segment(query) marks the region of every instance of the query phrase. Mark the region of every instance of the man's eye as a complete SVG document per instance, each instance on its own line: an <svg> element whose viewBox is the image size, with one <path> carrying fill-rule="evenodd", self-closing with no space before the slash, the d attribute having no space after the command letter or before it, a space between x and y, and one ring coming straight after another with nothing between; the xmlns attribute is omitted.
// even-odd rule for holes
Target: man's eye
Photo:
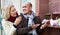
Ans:
<svg viewBox="0 0 60 35"><path fill-rule="evenodd" d="M26 9L26 6L25 7Z"/></svg>
<svg viewBox="0 0 60 35"><path fill-rule="evenodd" d="M26 8L26 6L22 7L25 8Z"/></svg>

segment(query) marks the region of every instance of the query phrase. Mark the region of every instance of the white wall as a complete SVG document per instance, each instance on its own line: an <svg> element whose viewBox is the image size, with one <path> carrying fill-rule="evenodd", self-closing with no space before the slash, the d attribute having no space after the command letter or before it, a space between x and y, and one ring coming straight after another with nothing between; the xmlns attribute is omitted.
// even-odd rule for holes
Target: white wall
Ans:
<svg viewBox="0 0 60 35"><path fill-rule="evenodd" d="M22 4L25 2L31 2L33 7L32 9L35 13L36 6L35 8L35 1L37 0L1 0L1 7L2 9L5 5L6 6L10 4L14 4L19 14L20 14L21 11L22 13ZM2 11L3 13L3 8Z"/></svg>
<svg viewBox="0 0 60 35"><path fill-rule="evenodd" d="M32 4L32 10L35 12L36 7L35 6L36 1L35 3L36 0L21 0L22 2L22 4L21 5L25 3L26 2L31 2Z"/></svg>
<svg viewBox="0 0 60 35"><path fill-rule="evenodd" d="M10 4L14 4L14 5L16 8L19 14L20 14L20 0L1 0L1 9L4 10L2 9L5 5L6 6ZM3 11L2 10L2 12L3 12Z"/></svg>

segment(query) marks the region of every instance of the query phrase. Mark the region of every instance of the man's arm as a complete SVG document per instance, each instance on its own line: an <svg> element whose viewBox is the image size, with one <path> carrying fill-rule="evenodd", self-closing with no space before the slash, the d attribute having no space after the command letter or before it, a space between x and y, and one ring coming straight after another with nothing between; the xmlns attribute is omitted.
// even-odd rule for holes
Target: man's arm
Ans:
<svg viewBox="0 0 60 35"><path fill-rule="evenodd" d="M30 27L23 27L25 28L21 28L17 29L17 34L23 34L27 33L33 29Z"/></svg>
<svg viewBox="0 0 60 35"><path fill-rule="evenodd" d="M40 24L40 27L39 25L36 29L38 34L40 34L44 31L41 29L40 28L42 24L41 21L41 20L39 16L36 16L34 19L35 24Z"/></svg>
<svg viewBox="0 0 60 35"><path fill-rule="evenodd" d="M24 25L24 23L23 24L21 23L19 24L19 22L18 22L21 18L19 18L15 21L15 23L19 24L19 28L17 28L17 34L24 34L27 33L32 30L38 27L40 24L33 24L32 26L29 27L22 27ZM14 25L16 27L16 25ZM18 26L18 25L17 26Z"/></svg>
<svg viewBox="0 0 60 35"><path fill-rule="evenodd" d="M20 28L17 28L17 34L23 34L27 33L36 28L41 24L33 24L32 26L28 27L23 27L23 29L21 24L20 23Z"/></svg>

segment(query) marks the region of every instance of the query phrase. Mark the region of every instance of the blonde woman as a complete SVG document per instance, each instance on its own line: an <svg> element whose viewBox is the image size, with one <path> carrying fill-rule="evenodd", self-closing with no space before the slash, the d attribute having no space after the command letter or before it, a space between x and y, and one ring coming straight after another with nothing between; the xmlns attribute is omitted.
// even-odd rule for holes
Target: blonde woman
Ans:
<svg viewBox="0 0 60 35"><path fill-rule="evenodd" d="M6 35L17 35L15 33L16 32L16 28L14 27L18 25L18 22L20 22L20 20L17 20L20 19L21 17L18 17L18 14L15 8L14 5L9 5L7 7L5 7L5 12L2 15L3 20L2 20L2 27L3 27L3 29ZM14 25L16 25L14 26ZM18 17L18 18L17 17Z"/></svg>

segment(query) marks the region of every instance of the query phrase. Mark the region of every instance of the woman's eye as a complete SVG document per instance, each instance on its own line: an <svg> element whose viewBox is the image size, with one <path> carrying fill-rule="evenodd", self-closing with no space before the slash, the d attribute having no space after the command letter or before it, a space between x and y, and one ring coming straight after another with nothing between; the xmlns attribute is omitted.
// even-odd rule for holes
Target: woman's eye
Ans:
<svg viewBox="0 0 60 35"><path fill-rule="evenodd" d="M13 11L14 12L16 9L13 10Z"/></svg>

